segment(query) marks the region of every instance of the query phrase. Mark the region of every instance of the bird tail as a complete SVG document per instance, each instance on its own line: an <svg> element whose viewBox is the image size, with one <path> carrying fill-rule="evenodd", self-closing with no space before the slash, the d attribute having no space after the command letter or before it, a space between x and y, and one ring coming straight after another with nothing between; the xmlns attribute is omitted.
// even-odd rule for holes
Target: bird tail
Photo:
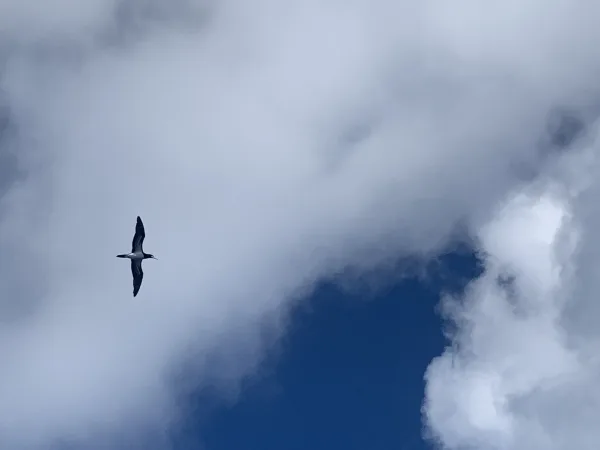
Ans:
<svg viewBox="0 0 600 450"><path fill-rule="evenodd" d="M122 258L126 258L127 256L127 254L120 254L118 255L117 256L117 257Z"/></svg>

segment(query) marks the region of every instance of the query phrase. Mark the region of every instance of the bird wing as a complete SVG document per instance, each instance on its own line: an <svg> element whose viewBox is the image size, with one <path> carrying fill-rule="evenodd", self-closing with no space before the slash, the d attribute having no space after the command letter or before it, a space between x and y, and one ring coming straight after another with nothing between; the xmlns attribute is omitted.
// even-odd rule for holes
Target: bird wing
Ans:
<svg viewBox="0 0 600 450"><path fill-rule="evenodd" d="M141 218L137 216L136 230L132 242L132 253L143 252L142 247L145 236L145 230Z"/></svg>
<svg viewBox="0 0 600 450"><path fill-rule="evenodd" d="M131 259L131 268L133 279L133 296L135 297L139 291L141 286L143 277L142 264L142 259Z"/></svg>

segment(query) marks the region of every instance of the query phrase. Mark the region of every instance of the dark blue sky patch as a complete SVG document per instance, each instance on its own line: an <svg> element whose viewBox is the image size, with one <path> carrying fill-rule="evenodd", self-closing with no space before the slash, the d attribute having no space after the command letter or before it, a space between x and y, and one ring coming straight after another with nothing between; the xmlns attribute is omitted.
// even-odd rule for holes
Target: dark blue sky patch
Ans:
<svg viewBox="0 0 600 450"><path fill-rule="evenodd" d="M440 354L446 344L442 332L442 322L435 309L441 292L456 292L481 271L477 260L470 251L462 250L443 255L427 272L427 276L407 279L390 286L368 301L330 282L321 284L311 297L295 307L290 328L273 353L267 357L257 376L246 381L239 401L234 404L223 405L209 392L198 393L190 399L189 416L172 441L176 449L205 448L209 450L252 449L271 450L316 450L333 448L383 450L417 450L430 448L421 439L421 407L424 389L423 375L432 358Z"/></svg>

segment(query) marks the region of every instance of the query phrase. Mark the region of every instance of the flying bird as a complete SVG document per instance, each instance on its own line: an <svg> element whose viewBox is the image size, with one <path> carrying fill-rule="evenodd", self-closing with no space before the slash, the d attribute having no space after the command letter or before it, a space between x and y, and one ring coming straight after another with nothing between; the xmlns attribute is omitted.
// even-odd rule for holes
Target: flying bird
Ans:
<svg viewBox="0 0 600 450"><path fill-rule="evenodd" d="M137 216L136 230L132 242L132 249L130 253L116 255L120 258L129 258L131 261L131 268L133 279L133 296L135 297L139 291L143 278L142 261L149 258L153 259L157 259L151 254L144 253L143 248L143 243L145 236L145 231L143 223L140 217Z"/></svg>

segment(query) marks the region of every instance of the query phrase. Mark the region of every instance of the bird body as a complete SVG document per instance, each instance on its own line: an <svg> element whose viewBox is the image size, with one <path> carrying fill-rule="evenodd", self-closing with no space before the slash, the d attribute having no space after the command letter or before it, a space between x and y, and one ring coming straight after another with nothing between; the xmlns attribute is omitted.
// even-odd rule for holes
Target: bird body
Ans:
<svg viewBox="0 0 600 450"><path fill-rule="evenodd" d="M148 254L143 251L143 243L145 236L145 230L141 219L138 215L136 225L136 229L132 243L132 249L130 253L116 255L120 258L127 258L131 260L131 268L133 279L133 296L135 297L139 291L143 279L142 262L145 259L157 259L152 254Z"/></svg>
<svg viewBox="0 0 600 450"><path fill-rule="evenodd" d="M125 254L117 255L117 257L126 258L128 258L134 260L140 260L145 259L145 256L143 252L133 252Z"/></svg>

